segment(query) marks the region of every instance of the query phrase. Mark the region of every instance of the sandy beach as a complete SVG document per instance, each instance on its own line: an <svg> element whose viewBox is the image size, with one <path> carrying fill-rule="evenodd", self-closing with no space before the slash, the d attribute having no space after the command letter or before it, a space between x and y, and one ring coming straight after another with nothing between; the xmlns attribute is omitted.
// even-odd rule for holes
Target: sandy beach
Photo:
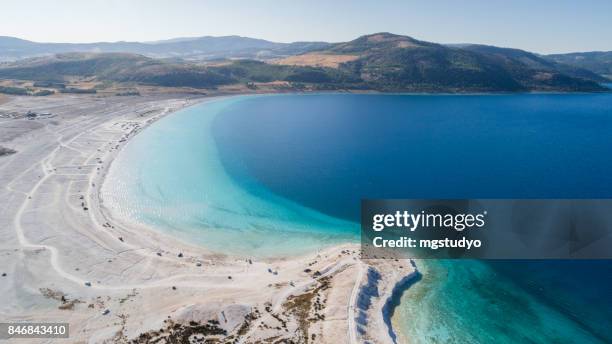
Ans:
<svg viewBox="0 0 612 344"><path fill-rule="evenodd" d="M140 343L203 338L235 343L317 342L322 343L392 342L382 309L393 294L394 285L415 271L409 261L378 260L361 261L357 244L345 244L303 256L263 260L233 257L182 242L152 229L130 223L108 212L99 194L106 170L129 139L155 120L188 106L211 99L191 95L168 94L131 97L62 96L42 97L12 97L0 100L0 144L17 152L0 158L0 256L0 313L4 322L69 322L71 343ZM43 339L23 340L19 342L48 343Z"/></svg>

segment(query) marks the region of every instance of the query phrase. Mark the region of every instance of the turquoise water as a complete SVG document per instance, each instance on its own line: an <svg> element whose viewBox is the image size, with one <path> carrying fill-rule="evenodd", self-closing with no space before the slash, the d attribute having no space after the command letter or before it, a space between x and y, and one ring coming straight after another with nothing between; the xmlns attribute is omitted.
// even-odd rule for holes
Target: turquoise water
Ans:
<svg viewBox="0 0 612 344"><path fill-rule="evenodd" d="M585 279L579 269L574 269L566 263L557 267L559 272L567 268L566 275L554 280L543 274L515 274L512 279L488 265L477 261L428 261L419 263L424 277L405 292L393 318L393 326L400 331L399 342L422 343L610 343L610 290L609 276L588 276L590 267L594 264L598 274L612 272L609 262L578 262L579 267L587 269ZM516 284L517 279L534 279L535 292ZM555 284L566 280L577 280L571 289L563 288ZM512 262L512 269L517 270L534 263L520 263ZM594 286L602 289L594 291L599 297L589 294Z"/></svg>
<svg viewBox="0 0 612 344"><path fill-rule="evenodd" d="M357 228L356 224L325 215L273 194L260 186L253 184L247 190L236 183L225 171L219 159L216 144L211 135L211 123L217 114L242 98L232 98L198 105L159 120L130 141L112 165L102 189L102 198L105 205L118 214L135 221L149 225L189 242L202 245L217 252L247 256L259 256L264 257L306 253L336 243L357 240Z"/></svg>
<svg viewBox="0 0 612 344"><path fill-rule="evenodd" d="M410 198L455 197L461 198L602 197L612 196L612 138L612 94L557 95L523 94L484 96L340 95L292 95L231 98L197 106L160 120L131 140L112 166L103 189L103 200L111 209L138 222L149 224L160 230L220 252L266 256L303 253L326 245L356 239L360 198ZM405 292L392 320L400 341L451 343L527 342L540 343L583 343L612 342L612 268L608 262L525 262L419 261L424 278Z"/></svg>

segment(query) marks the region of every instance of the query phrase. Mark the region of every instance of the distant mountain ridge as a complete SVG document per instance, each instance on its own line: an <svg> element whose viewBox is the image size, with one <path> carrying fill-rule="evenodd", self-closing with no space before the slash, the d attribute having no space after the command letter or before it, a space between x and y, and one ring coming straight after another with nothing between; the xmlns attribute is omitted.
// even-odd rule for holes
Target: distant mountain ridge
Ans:
<svg viewBox="0 0 612 344"><path fill-rule="evenodd" d="M596 51L592 52L581 52L562 54L556 54L548 55L545 57L556 62L573 66L586 69L607 77L608 79L612 79L612 51Z"/></svg>
<svg viewBox="0 0 612 344"><path fill-rule="evenodd" d="M12 61L25 58L72 52L112 53L116 52L140 54L150 57L161 58L175 57L198 60L208 60L222 58L268 58L298 54L315 49L325 48L330 43L320 42L308 42L278 43L265 40L238 36L225 36L217 37L209 36L173 39L154 42L109 42L87 43L39 43L12 37L0 36L0 61Z"/></svg>
<svg viewBox="0 0 612 344"><path fill-rule="evenodd" d="M8 36L0 36L0 61L13 61L25 58L51 55L60 53L77 52L91 52L100 53L111 52L132 53L157 58L178 58L192 60L211 60L227 58L268 59L297 55L330 48L339 53L348 53L352 43L354 48L355 41L334 44L325 42L305 42L279 43L266 40L239 36L221 36L181 37L155 41L143 42L128 42L124 41L112 42L77 43L41 43ZM494 48L505 50L508 55L514 53L516 59L520 55L542 66L546 66L547 62L567 65L576 68L590 71L606 78L612 77L612 51L604 52L579 52L563 54L540 55L517 49L504 48L475 44L465 43L463 44L447 44L446 47L467 49L475 51ZM410 38L411 42L403 40L404 44L435 44ZM394 35L401 38L406 36Z"/></svg>
<svg viewBox="0 0 612 344"><path fill-rule="evenodd" d="M378 33L359 37L349 42L333 43L278 43L235 36L221 37L205 37L158 43L113 43L112 49L147 49L149 56L157 50L189 52L195 61L187 61L176 54L177 59L161 59L130 52L71 52L21 60L0 65L0 78L9 79L48 81L61 81L73 77L85 77L100 81L127 82L171 87L178 86L207 88L240 83L255 87L254 83L285 82L297 89L328 90L344 89L395 92L514 92L537 91L596 92L608 90L599 84L608 80L603 77L585 69L549 60L541 56L521 50L479 45L448 46L389 33ZM0 50L6 42L13 46L24 45L29 46L31 42L9 39L0 42ZM211 64L202 64L199 58L226 58ZM91 43L99 47L104 43ZM72 50L78 47L69 45Z"/></svg>
<svg viewBox="0 0 612 344"><path fill-rule="evenodd" d="M461 47L463 49L493 55L503 59L511 59L523 63L530 68L542 71L555 71L563 73L573 77L583 78L600 82L610 82L610 80L598 73L586 68L574 65L562 63L549 58L548 56L543 56L522 50L511 48L502 48L493 46L473 44L468 44Z"/></svg>

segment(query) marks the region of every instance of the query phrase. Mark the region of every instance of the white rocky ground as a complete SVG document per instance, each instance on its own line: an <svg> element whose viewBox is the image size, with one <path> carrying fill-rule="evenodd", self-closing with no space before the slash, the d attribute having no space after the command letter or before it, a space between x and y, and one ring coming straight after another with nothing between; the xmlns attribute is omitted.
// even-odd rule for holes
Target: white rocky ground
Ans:
<svg viewBox="0 0 612 344"><path fill-rule="evenodd" d="M193 247L150 229L125 224L109 215L100 204L98 193L104 174L113 158L129 138L156 118L205 99L194 99L187 95L169 95L134 97L62 96L45 97L17 97L0 104L0 146L18 151L0 158L0 274L0 322L70 322L70 339L12 339L19 343L34 343L175 342L206 340L224 343L354 343L361 342L384 343L391 341L382 314L382 308L396 283L415 269L406 261L360 261L357 245L346 244L302 257L262 261L212 254L199 247ZM26 117L27 111L39 113L33 120ZM373 270L380 274L380 278L371 279Z"/></svg>

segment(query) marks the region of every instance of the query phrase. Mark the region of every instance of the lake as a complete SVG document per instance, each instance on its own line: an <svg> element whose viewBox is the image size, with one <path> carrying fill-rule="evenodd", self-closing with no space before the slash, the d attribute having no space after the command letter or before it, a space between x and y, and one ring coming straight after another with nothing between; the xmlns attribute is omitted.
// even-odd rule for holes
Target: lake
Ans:
<svg viewBox="0 0 612 344"><path fill-rule="evenodd" d="M233 97L195 106L160 120L132 139L113 163L102 191L105 204L120 215L217 251L252 256L272 256L303 253L329 245L358 239L359 203L361 198L610 198L612 194L612 94L423 95L382 95L312 94ZM431 261L419 262L424 278L406 291L392 321L399 339L411 338L415 342L594 342L612 342L612 264L592 261L583 262L559 261L531 262Z"/></svg>

